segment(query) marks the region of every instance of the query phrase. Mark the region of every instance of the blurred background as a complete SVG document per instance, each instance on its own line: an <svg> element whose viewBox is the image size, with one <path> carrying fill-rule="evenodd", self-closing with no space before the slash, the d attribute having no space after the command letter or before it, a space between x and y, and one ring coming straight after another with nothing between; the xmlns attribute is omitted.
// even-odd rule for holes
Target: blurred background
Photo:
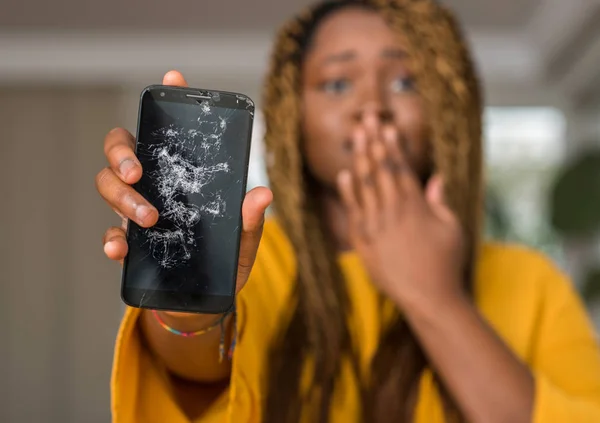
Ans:
<svg viewBox="0 0 600 423"><path fill-rule="evenodd" d="M120 222L96 194L93 177L105 165L102 148L104 134L117 125L135 131L139 96L142 87L161 81L162 74L173 67L183 72L192 86L238 91L251 95L260 107L260 89L274 31L281 22L309 1L225 0L214 2L183 0L160 3L144 1L0 0L0 175L1 199L0 310L3 326L0 354L0 422L109 422L109 382L114 340L123 308L119 296L120 268L103 257L101 239L105 229ZM600 4L597 0L447 0L463 23L486 87L485 131L487 178L487 237L499 240L520 242L543 250L573 277L598 325L600 321L596 296L600 286L598 225L600 220ZM266 183L261 148L262 121L258 113L252 155L250 186Z"/></svg>

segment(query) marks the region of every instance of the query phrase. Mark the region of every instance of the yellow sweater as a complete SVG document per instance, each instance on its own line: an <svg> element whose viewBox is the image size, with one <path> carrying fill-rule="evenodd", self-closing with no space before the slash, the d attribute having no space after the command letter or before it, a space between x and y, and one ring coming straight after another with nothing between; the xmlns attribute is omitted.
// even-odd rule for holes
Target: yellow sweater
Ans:
<svg viewBox="0 0 600 423"><path fill-rule="evenodd" d="M578 297L567 279L543 256L523 248L489 244L483 246L477 268L476 303L480 311L515 353L529 364L535 376L536 388L534 423L600 423L600 352L592 326ZM238 341L233 360L230 386L201 418L194 421L198 423L232 422L239 423L260 421L264 396L265 351L290 300L292 282L295 274L295 260L290 244L279 226L273 221L268 221L251 279L238 297ZM175 403L163 370L145 347L136 328L140 310L129 307L122 322L116 345L111 386L113 423L180 423L189 422ZM353 302L353 333L358 336L363 364L368 363L376 349L382 325L377 309L376 292L356 255L350 253L340 256L340 264L347 279L350 296ZM335 423L350 423L358 421L358 396L348 371L342 373L344 379L335 395L331 421ZM439 399L428 374L423 379L416 414L416 423L433 423L444 422Z"/></svg>

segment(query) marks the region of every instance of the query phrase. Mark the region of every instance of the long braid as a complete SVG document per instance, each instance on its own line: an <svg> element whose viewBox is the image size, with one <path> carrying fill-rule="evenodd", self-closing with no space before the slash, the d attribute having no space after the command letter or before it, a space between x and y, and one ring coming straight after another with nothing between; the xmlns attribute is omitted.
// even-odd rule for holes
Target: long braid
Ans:
<svg viewBox="0 0 600 423"><path fill-rule="evenodd" d="M316 413L309 421L325 423L341 360L345 356L356 362L347 324L350 306L341 271L336 264L335 251L329 243L326 230L320 221L312 183L306 172L301 150L300 106L301 62L309 34L325 14L347 5L366 6L380 11L394 29L405 37L420 94L423 98L429 122L429 132L435 167L444 177L446 200L459 219L466 235L468 262L465 269L465 288L471 293L481 217L481 98L475 72L457 25L449 11L431 0L358 0L323 3L310 9L282 28L278 35L264 94L268 172L275 199L275 211L294 248L298 263L295 306L289 321L271 350L269 385L264 421L271 423L298 422L306 400ZM364 417L367 422L411 421L418 391L419 382L428 362L411 329L399 313L384 333L372 363L371 379L365 382L369 395L363 399ZM448 418L462 416L447 391L436 376ZM304 397L299 384L308 361L312 363L312 377L308 397Z"/></svg>
<svg viewBox="0 0 600 423"><path fill-rule="evenodd" d="M311 197L312 189L306 174L299 144L300 124L298 87L300 78L299 59L300 50L297 37L302 35L301 20L290 23L279 35L271 65L271 75L264 97L266 130L265 142L268 153L268 171L275 200L275 211L295 250L298 263L297 283L295 289L297 303L289 325L273 349L271 356L272 369L269 380L270 392L267 402L265 422L281 423L298 420L303 401L310 401L321 417L310 419L314 421L327 421L328 407L338 371L341 356L348 351L349 336L346 315L349 311L349 303L342 275L335 263L334 252L328 242L318 217L317 206ZM305 363L310 358L313 362L311 389L306 393L299 392L299 383ZM303 398L301 394L307 394L308 398ZM303 19L311 18L308 13Z"/></svg>
<svg viewBox="0 0 600 423"><path fill-rule="evenodd" d="M423 99L430 124L429 132L436 170L444 176L446 185L445 194L446 200L461 222L467 241L467 252L468 262L464 272L467 292L472 292L473 270L479 234L481 202L481 99L475 72L457 25L451 14L444 8L430 0L398 0L394 1L376 0L390 24L407 38L407 45L420 93ZM389 328L373 361L373 375L370 402L374 408L372 412L375 422L384 422L392 414L411 422L419 383L423 371L428 363L407 322L399 318ZM444 403L447 420L461 420L461 414L439 377L434 376ZM393 402L391 398L398 398L399 393L404 401ZM396 410L389 410L393 404L397 404Z"/></svg>

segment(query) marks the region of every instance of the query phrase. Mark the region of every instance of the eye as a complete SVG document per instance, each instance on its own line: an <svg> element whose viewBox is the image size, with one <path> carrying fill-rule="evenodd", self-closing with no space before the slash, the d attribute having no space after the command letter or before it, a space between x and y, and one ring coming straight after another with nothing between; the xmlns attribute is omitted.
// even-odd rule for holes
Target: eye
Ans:
<svg viewBox="0 0 600 423"><path fill-rule="evenodd" d="M324 82L321 86L322 91L331 94L342 94L348 91L351 85L349 80L345 79L336 79Z"/></svg>
<svg viewBox="0 0 600 423"><path fill-rule="evenodd" d="M392 82L390 88L393 93L411 92L415 90L415 82L413 78L409 77L396 77Z"/></svg>

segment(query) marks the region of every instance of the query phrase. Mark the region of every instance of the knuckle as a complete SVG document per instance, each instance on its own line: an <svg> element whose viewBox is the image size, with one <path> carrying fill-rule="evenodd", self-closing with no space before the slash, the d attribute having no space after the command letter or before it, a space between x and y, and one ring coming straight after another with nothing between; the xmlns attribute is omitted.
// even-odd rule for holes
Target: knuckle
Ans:
<svg viewBox="0 0 600 423"><path fill-rule="evenodd" d="M121 129L122 128L116 127L112 129L106 134L106 135L104 139L104 145L106 150L107 145L109 145L111 140L118 136L119 133Z"/></svg>
<svg viewBox="0 0 600 423"><path fill-rule="evenodd" d="M134 203L137 204L134 198L127 188L123 187L115 187L114 192L114 198L115 202L119 207L122 210L126 209L130 209Z"/></svg>
<svg viewBox="0 0 600 423"><path fill-rule="evenodd" d="M125 239L124 233L125 232L120 229L122 228L114 227L110 227L105 233L103 240L104 244L111 241L120 241L124 239Z"/></svg>
<svg viewBox="0 0 600 423"><path fill-rule="evenodd" d="M105 244L111 240L115 236L115 232L113 227L109 227L105 232L103 236L103 244Z"/></svg>
<svg viewBox="0 0 600 423"><path fill-rule="evenodd" d="M253 260L240 258L238 262L238 273L243 276L246 277L249 275L252 269L253 265Z"/></svg>
<svg viewBox="0 0 600 423"><path fill-rule="evenodd" d="M118 147L124 143L128 145L131 137L129 133L125 128L117 127L110 130L106 136L104 142L104 147L105 155L109 155L111 151L113 151L115 147Z"/></svg>
<svg viewBox="0 0 600 423"><path fill-rule="evenodd" d="M128 136L128 131L121 127L116 127L112 129L108 132L108 137L123 138Z"/></svg>
<svg viewBox="0 0 600 423"><path fill-rule="evenodd" d="M128 152L129 148L121 144L116 143L109 146L106 151L106 155L107 159L111 162L114 162L118 160L120 155L121 156L122 156Z"/></svg>
<svg viewBox="0 0 600 423"><path fill-rule="evenodd" d="M106 181L110 178L112 171L110 168L106 167L96 174L95 183L98 190L100 190L102 186L106 184Z"/></svg>
<svg viewBox="0 0 600 423"><path fill-rule="evenodd" d="M123 232L121 228L115 226L111 226L108 231L113 235L119 236L123 235Z"/></svg>

